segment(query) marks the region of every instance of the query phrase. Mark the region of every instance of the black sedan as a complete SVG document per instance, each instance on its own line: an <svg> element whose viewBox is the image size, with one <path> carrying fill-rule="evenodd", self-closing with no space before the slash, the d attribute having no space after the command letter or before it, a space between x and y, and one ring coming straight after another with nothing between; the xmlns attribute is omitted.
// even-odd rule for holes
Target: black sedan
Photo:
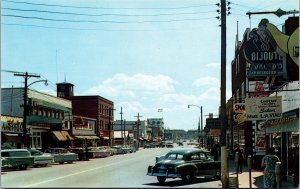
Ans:
<svg viewBox="0 0 300 189"><path fill-rule="evenodd" d="M168 178L182 178L183 181L189 182L196 177L208 177L216 179L220 179L221 167L221 161L214 161L208 157L206 153L202 150L194 148L184 148L182 149L174 149L167 153L164 157L159 159L154 166L149 166L148 169L147 175L152 176L156 176L159 182L162 183Z"/></svg>

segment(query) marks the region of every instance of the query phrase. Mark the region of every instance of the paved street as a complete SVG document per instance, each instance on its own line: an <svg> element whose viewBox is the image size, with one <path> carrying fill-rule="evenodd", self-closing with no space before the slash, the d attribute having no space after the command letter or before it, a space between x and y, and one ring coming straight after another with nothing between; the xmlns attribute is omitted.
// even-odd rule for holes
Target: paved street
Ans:
<svg viewBox="0 0 300 189"><path fill-rule="evenodd" d="M10 171L2 172L1 179L1 185L3 188L10 187L24 187L35 188L58 187L71 188L75 187L79 188L94 187L141 187L145 188L149 187L154 188L167 187L174 188L172 187L207 188L211 188L220 187L220 181L210 180L200 178L189 184L182 183L181 179L167 179L166 183L162 184L159 184L155 177L147 176L146 174L148 165L153 165L156 156L164 155L171 148L151 148L149 149L141 149L135 153L122 155L118 155L106 158L92 159L89 161L78 161L71 164L54 164L45 168L30 168L24 171Z"/></svg>

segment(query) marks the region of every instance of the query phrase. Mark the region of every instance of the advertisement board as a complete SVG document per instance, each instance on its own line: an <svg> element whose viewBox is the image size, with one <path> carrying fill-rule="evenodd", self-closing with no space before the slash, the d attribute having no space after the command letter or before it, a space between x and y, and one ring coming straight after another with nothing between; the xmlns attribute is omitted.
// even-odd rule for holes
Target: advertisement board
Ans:
<svg viewBox="0 0 300 189"><path fill-rule="evenodd" d="M278 119L282 117L282 98L281 96L277 96L275 97L263 97L251 98L247 98L246 97L245 102L246 120L250 121L263 120Z"/></svg>

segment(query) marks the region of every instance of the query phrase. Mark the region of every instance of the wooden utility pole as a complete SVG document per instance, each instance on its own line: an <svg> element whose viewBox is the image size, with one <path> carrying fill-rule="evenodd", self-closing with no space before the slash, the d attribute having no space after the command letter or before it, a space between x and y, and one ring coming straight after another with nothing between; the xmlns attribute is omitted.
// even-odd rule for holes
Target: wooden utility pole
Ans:
<svg viewBox="0 0 300 189"><path fill-rule="evenodd" d="M120 111L121 117L121 138L123 138L123 146L125 143L125 126L123 130L123 121L122 116L123 114L122 109L122 105L121 107L121 113Z"/></svg>
<svg viewBox="0 0 300 189"><path fill-rule="evenodd" d="M140 116L138 111L138 115L134 117L137 117L137 151L139 148L139 138L140 134L139 130L141 129L139 129L140 123L140 119L139 118L144 116Z"/></svg>
<svg viewBox="0 0 300 189"><path fill-rule="evenodd" d="M228 170L227 157L226 136L226 128L227 124L226 113L226 0L221 0L221 92L220 90L221 96L221 116L220 114L221 122L221 136L220 140L221 150L221 175L222 187L225 188L227 187L228 179Z"/></svg>
<svg viewBox="0 0 300 189"><path fill-rule="evenodd" d="M21 76L25 78L24 91L24 95L23 93L24 98L23 105L24 110L23 113L23 146L24 144L23 148L27 148L28 147L27 140L27 124L28 106L27 102L28 100L28 93L27 95L28 87L28 80L30 77L34 77L38 78L41 76L34 74L28 74L28 72L23 73L17 72L19 73L14 73L14 76Z"/></svg>

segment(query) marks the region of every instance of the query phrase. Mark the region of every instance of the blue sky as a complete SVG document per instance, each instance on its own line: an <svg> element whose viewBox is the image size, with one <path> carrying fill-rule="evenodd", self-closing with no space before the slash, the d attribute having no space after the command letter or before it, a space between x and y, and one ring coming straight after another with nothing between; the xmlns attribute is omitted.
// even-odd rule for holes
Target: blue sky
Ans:
<svg viewBox="0 0 300 189"><path fill-rule="evenodd" d="M212 113L217 117L220 104L220 61L221 37L217 10L219 1L209 0L108 0L6 0L2 2L1 33L1 69L40 74L41 78L49 80L49 85L45 86L41 83L34 84L30 88L55 95L56 83L66 81L74 84L75 95L98 95L113 101L115 106L115 119L120 119L120 107L123 107L123 118L127 120L134 120L138 112L142 115L142 119L150 118L163 117L165 121L165 126L172 129L196 129L200 112L199 108L195 107L188 108L188 103L203 107L203 121L204 125L208 114ZM227 99L231 97L231 62L234 56L234 49L237 31L237 21L239 26L238 31L240 41L246 28L256 28L261 18L266 18L280 29L288 16L278 17L272 14L260 15L252 15L249 20L247 12L275 11L279 8L286 11L293 10L299 10L299 0L249 0L245 1L233 0L229 4L231 14L227 15L227 62L226 95ZM24 78L16 77L12 73L1 71L1 87L23 87ZM29 82L34 82L36 78L30 78ZM157 112L161 107L164 112Z"/></svg>

